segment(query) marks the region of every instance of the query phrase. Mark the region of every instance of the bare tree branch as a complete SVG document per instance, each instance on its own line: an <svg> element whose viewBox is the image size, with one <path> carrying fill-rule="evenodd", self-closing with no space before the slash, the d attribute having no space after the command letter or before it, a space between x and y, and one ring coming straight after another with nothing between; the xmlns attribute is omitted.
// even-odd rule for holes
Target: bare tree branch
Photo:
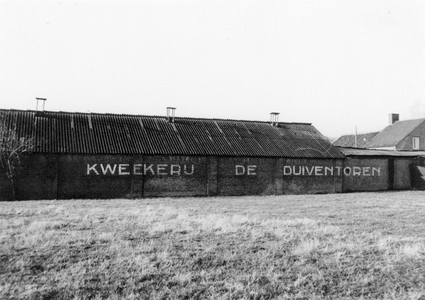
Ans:
<svg viewBox="0 0 425 300"><path fill-rule="evenodd" d="M16 128L16 124L7 119L7 114L0 114L0 163L4 171L11 182L13 193L13 197L15 201L16 195L16 180L19 175L19 167L21 163L21 155L26 152L30 152L34 147L34 142L33 138L29 137L22 137L18 135Z"/></svg>

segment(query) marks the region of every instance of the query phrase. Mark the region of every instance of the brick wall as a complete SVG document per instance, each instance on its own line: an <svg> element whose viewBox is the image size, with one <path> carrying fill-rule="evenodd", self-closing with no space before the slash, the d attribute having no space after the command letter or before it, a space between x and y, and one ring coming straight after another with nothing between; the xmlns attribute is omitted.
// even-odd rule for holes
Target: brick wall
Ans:
<svg viewBox="0 0 425 300"><path fill-rule="evenodd" d="M389 159L381 158L366 159L364 158L346 158L344 161L344 166L343 189L345 192L360 191L381 191L390 189L391 185L389 175Z"/></svg>
<svg viewBox="0 0 425 300"><path fill-rule="evenodd" d="M283 158L168 156L118 155L52 155L32 154L23 157L21 175L18 181L17 199L48 199L150 197L181 196L213 196L266 195L332 193L359 191L376 191L394 189L410 189L410 175L411 159L368 158L324 159L287 159ZM0 177L0 200L12 199L10 183L2 171Z"/></svg>
<svg viewBox="0 0 425 300"><path fill-rule="evenodd" d="M411 174L412 188L420 190L425 190L425 158L419 158L414 160L414 163L410 165L411 169Z"/></svg>
<svg viewBox="0 0 425 300"><path fill-rule="evenodd" d="M61 155L58 160L58 199L83 198L113 198L124 197L131 192L131 181L129 176L124 174L130 169L125 166L130 164L132 157L123 155Z"/></svg>
<svg viewBox="0 0 425 300"><path fill-rule="evenodd" d="M410 159L403 159L399 158L401 159L394 159L394 174L393 189L398 190L407 190L412 188L412 183L410 165L412 164L412 160Z"/></svg>
<svg viewBox="0 0 425 300"><path fill-rule="evenodd" d="M271 158L252 158L230 157L219 157L217 165L217 195L224 195L234 196L239 195L270 195L275 194L274 177L274 173L277 168L275 159Z"/></svg>
<svg viewBox="0 0 425 300"><path fill-rule="evenodd" d="M320 159L285 159L282 166L283 184L283 190L284 194L300 194L335 193L342 192L342 177L341 173L342 165L342 160Z"/></svg>

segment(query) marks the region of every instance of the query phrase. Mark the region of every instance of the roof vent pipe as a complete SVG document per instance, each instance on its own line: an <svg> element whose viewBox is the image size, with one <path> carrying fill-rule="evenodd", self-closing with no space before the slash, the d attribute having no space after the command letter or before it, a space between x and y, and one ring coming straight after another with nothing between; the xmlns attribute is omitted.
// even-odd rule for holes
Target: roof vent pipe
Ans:
<svg viewBox="0 0 425 300"><path fill-rule="evenodd" d="M37 104L36 105L36 111L38 111L39 102L42 101L42 110L40 111L44 111L45 105L45 101L47 100L46 98L42 98L36 97Z"/></svg>
<svg viewBox="0 0 425 300"><path fill-rule="evenodd" d="M175 119L175 109L177 108L171 107L167 107L167 121L170 123L174 123Z"/></svg>
<svg viewBox="0 0 425 300"><path fill-rule="evenodd" d="M271 126L278 126L279 118L279 113L277 112L271 112L270 115L270 122Z"/></svg>

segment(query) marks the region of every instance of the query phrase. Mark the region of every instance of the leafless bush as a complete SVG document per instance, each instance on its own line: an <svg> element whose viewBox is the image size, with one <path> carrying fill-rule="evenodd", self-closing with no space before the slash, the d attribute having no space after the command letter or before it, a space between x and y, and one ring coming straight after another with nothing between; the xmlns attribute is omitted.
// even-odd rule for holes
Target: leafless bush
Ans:
<svg viewBox="0 0 425 300"><path fill-rule="evenodd" d="M21 163L21 155L26 152L30 152L34 147L34 143L33 138L29 137L25 137L19 136L16 127L16 122L15 124L9 120L7 118L6 114L0 114L0 162L3 169L7 177L11 183L13 194L13 200L17 199L16 198L16 181L19 175L19 167Z"/></svg>

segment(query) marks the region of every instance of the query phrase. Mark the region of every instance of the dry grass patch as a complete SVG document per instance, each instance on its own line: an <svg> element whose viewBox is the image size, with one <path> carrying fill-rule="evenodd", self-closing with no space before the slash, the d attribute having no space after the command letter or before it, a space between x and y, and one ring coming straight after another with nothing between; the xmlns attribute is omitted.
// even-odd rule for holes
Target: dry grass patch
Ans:
<svg viewBox="0 0 425 300"><path fill-rule="evenodd" d="M0 298L5 299L418 299L425 300L425 232L423 204L425 192L400 192L396 193L370 193L306 196L212 198L117 200L96 201L92 200L0 202Z"/></svg>

